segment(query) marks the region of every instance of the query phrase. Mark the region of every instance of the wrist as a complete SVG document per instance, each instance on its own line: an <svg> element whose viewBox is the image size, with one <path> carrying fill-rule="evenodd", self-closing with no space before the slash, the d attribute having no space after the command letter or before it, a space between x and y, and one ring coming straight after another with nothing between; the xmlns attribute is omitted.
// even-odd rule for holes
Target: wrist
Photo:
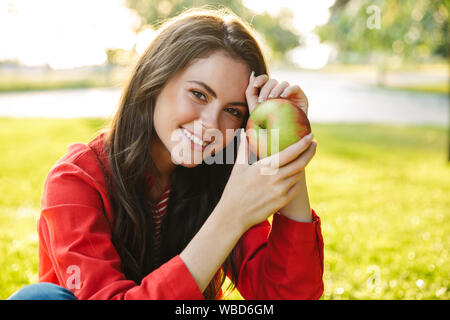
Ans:
<svg viewBox="0 0 450 320"><path fill-rule="evenodd" d="M304 170L301 179L296 183L300 184L300 190L296 197L290 201L287 205L279 210L280 214L281 214L293 220L301 222L312 222L312 214L308 194L306 182L306 175Z"/></svg>
<svg viewBox="0 0 450 320"><path fill-rule="evenodd" d="M233 235L239 239L242 235L247 229L247 224L245 220L246 215L242 214L242 210L237 209L230 206L221 200L220 200L212 213L210 218L212 218L217 227L222 229L222 232L226 232Z"/></svg>
<svg viewBox="0 0 450 320"><path fill-rule="evenodd" d="M223 263L239 240L242 234L242 230L236 222L235 224L232 218L227 216L226 208L222 206L216 206L216 207L200 229L186 247L180 254L181 258L202 292L203 292L217 271Z"/></svg>

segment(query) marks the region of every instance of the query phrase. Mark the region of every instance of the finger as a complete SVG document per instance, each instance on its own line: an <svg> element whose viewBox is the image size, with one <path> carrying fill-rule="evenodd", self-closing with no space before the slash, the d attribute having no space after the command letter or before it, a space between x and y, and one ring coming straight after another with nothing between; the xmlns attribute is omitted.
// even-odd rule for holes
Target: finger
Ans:
<svg viewBox="0 0 450 320"><path fill-rule="evenodd" d="M284 89L284 90L280 95L281 97L286 98L287 98L293 95L297 95L298 93L302 92L302 89L297 85L293 85Z"/></svg>
<svg viewBox="0 0 450 320"><path fill-rule="evenodd" d="M256 106L258 97L258 90L259 89L254 86L255 82L255 77L254 72L253 70L250 76L249 83L245 93L247 101L247 103L249 107L249 113L251 113L252 109L252 107Z"/></svg>
<svg viewBox="0 0 450 320"><path fill-rule="evenodd" d="M259 95L258 102L261 103L266 100L267 100L269 94L272 90L278 83L278 81L274 79L269 79L264 85L261 90Z"/></svg>
<svg viewBox="0 0 450 320"><path fill-rule="evenodd" d="M268 75L264 74L262 74L260 75L255 77L255 80L253 85L255 88L259 88L265 84L268 80L269 79Z"/></svg>
<svg viewBox="0 0 450 320"><path fill-rule="evenodd" d="M236 161L237 164L247 164L248 166L248 146L247 135L244 129L241 129L240 134L240 142L239 147L237 152Z"/></svg>
<svg viewBox="0 0 450 320"><path fill-rule="evenodd" d="M275 86L272 90L268 96L268 98L275 98L279 97L282 92L288 87L289 87L289 83L285 81L283 81L283 82Z"/></svg>
<svg viewBox="0 0 450 320"><path fill-rule="evenodd" d="M305 113L307 113L308 105L308 100L303 90L297 85L293 85L286 88L280 95L280 97L285 98L290 98L295 97L296 102L301 108Z"/></svg>
<svg viewBox="0 0 450 320"><path fill-rule="evenodd" d="M272 161L274 162L277 161L270 158L278 157L278 163L280 168L284 166L289 163L295 159L303 152L308 148L312 141L313 135L311 134L304 137L295 143L289 146L277 153L267 157L265 161ZM262 159L257 162L259 162L264 159Z"/></svg>
<svg viewBox="0 0 450 320"><path fill-rule="evenodd" d="M259 89L268 79L268 75L263 74L256 77L253 70L252 73L250 77L249 84L245 93L246 95L247 103L249 108L249 112L250 114L257 105L258 105L258 101Z"/></svg>
<svg viewBox="0 0 450 320"><path fill-rule="evenodd" d="M315 154L317 149L317 141L313 141L309 146L302 154L302 155L282 168L281 168L279 173L281 177L286 177L284 178L289 179L296 176L303 171L309 162L311 161Z"/></svg>
<svg viewBox="0 0 450 320"><path fill-rule="evenodd" d="M255 81L255 77L254 72L253 70L250 75L249 81L247 89L248 94L249 93L256 92L254 85Z"/></svg>

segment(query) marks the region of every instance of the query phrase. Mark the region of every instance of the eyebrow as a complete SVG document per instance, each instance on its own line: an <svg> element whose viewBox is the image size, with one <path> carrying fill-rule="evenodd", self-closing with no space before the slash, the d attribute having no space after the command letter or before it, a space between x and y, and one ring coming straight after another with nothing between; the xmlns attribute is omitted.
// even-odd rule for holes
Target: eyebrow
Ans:
<svg viewBox="0 0 450 320"><path fill-rule="evenodd" d="M217 95L213 89L203 82L194 80L190 80L186 82L188 82L197 84L201 86L210 94L215 98L217 98ZM248 106L246 102L230 102L229 105L238 106L243 106L247 108L248 108Z"/></svg>

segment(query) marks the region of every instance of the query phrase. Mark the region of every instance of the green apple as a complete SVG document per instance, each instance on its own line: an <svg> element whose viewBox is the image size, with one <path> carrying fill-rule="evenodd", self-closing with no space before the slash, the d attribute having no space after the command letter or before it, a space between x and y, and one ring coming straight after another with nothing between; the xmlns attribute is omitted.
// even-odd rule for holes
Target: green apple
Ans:
<svg viewBox="0 0 450 320"><path fill-rule="evenodd" d="M290 145L298 141L311 132L310 123L306 115L301 108L290 101L286 99L277 98L267 100L257 106L252 112L249 117L246 128L247 135L250 151L256 155L260 159L278 152L284 149ZM276 135L278 131L278 148L276 148Z"/></svg>

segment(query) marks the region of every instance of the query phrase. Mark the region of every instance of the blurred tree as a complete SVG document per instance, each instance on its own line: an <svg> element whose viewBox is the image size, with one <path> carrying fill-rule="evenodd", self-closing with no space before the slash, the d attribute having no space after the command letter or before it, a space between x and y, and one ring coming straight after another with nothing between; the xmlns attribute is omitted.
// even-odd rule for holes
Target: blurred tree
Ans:
<svg viewBox="0 0 450 320"><path fill-rule="evenodd" d="M135 60L137 59L136 54L134 51L131 52L127 50L119 48L109 48L106 50L107 60L107 68L112 68L115 66L124 66L128 65L130 60Z"/></svg>
<svg viewBox="0 0 450 320"><path fill-rule="evenodd" d="M379 67L379 83L384 84L384 76L389 66L403 61L414 62L423 62L434 56L448 57L448 19L450 10L449 6L450 0L439 1L435 0L337 0L331 8L331 16L328 23L315 29L322 41L328 41L334 43L338 51L338 59L343 63L362 62L375 62Z"/></svg>
<svg viewBox="0 0 450 320"><path fill-rule="evenodd" d="M226 7L232 10L236 14L251 24L265 43L266 47L265 49L270 58L276 60L284 60L286 52L300 45L300 35L290 26L289 21L292 21L292 13L285 10L280 12L277 16L273 16L267 13L256 15L249 9L242 4L242 0L175 0L127 0L127 6L131 9L135 10L141 18L141 24L136 32L137 32L149 26L155 28L164 21L164 19L172 17L180 13L187 8L203 6L208 6L208 8L217 8Z"/></svg>

